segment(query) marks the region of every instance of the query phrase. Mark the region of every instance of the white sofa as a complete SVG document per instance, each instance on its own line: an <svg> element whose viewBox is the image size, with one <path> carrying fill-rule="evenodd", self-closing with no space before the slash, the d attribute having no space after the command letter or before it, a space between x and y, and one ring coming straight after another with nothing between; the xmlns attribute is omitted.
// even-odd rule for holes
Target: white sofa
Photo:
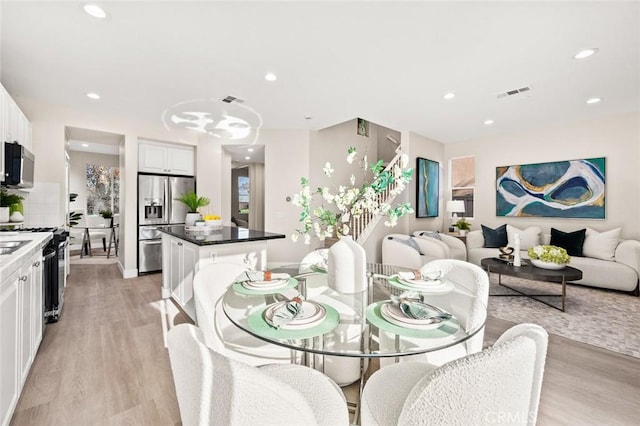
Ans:
<svg viewBox="0 0 640 426"><path fill-rule="evenodd" d="M415 269L419 269L428 262L438 259L451 259L466 260L466 249L464 243L458 239L454 237L442 234L438 234L441 240L423 235L426 231L415 231L414 235L398 234L390 234L384 237L382 243L382 263L386 265L391 265Z"/></svg>
<svg viewBox="0 0 640 426"><path fill-rule="evenodd" d="M573 283L590 286L631 292L640 297L639 279L640 275L640 242L633 240L621 240L615 249L614 260L605 260L589 257L572 256L569 265L581 270L584 278ZM474 230L467 233L467 257L469 262L479 265L483 258L499 256L498 248L485 248L482 230ZM542 234L539 244L550 244L550 234ZM521 255L524 259L528 258L527 251L524 246Z"/></svg>

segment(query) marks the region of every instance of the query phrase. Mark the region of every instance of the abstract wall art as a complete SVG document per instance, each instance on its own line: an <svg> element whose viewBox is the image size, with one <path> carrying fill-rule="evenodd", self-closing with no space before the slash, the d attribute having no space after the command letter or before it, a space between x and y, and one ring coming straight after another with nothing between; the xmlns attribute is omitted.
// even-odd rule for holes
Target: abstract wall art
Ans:
<svg viewBox="0 0 640 426"><path fill-rule="evenodd" d="M416 171L417 175L416 184L416 216L420 218L425 217L437 217L439 214L439 164L438 162L418 157Z"/></svg>
<svg viewBox="0 0 640 426"><path fill-rule="evenodd" d="M605 219L605 157L521 165L496 167L496 216L504 216L557 217L572 218Z"/></svg>

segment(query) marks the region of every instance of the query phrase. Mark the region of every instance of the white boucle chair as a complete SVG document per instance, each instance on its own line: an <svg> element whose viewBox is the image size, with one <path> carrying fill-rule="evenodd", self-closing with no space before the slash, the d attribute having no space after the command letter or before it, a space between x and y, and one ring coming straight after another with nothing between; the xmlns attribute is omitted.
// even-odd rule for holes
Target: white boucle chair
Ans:
<svg viewBox="0 0 640 426"><path fill-rule="evenodd" d="M453 292L440 295L424 295L427 302L442 308L456 316L461 325L465 330L476 329L484 324L486 319L489 290L489 279L487 273L482 268L464 261L451 259L433 260L419 269L423 272L441 271L446 279L457 283L458 287ZM418 359L436 365L440 365L453 360L482 350L484 335L484 326L474 336L462 343L440 350L424 354L401 357L400 362L413 361ZM385 332L380 332L380 344L383 349L387 347L392 348L395 344L395 335ZM390 358L381 358L380 365L385 367L393 362ZM409 339L404 338L404 341L416 342L415 347L425 346L417 338Z"/></svg>
<svg viewBox="0 0 640 426"><path fill-rule="evenodd" d="M221 305L223 297L228 288L242 272L248 270L248 266L243 264L219 262L211 264L199 270L194 276L193 287L196 311L196 323L203 333L206 345L217 352L235 360L256 366L272 363L291 363L291 351L283 347L271 344L252 336L239 328L230 321L225 314ZM246 310L248 306L252 306L251 297L244 297L237 305L236 309ZM264 296L255 296L257 304L262 303Z"/></svg>
<svg viewBox="0 0 640 426"><path fill-rule="evenodd" d="M535 425L536 421L547 349L548 336L545 330L534 324L519 324L506 331L491 348L451 362L439 367L427 363L415 362L400 363L380 370L373 374L365 386L361 402L362 425L481 425L486 424Z"/></svg>
<svg viewBox="0 0 640 426"><path fill-rule="evenodd" d="M296 365L273 365L257 368L228 358L212 350L205 345L201 330L189 324L179 324L169 331L167 337L171 365L182 423L186 426L227 425L349 425L349 420L346 402L339 388L327 377L312 369Z"/></svg>

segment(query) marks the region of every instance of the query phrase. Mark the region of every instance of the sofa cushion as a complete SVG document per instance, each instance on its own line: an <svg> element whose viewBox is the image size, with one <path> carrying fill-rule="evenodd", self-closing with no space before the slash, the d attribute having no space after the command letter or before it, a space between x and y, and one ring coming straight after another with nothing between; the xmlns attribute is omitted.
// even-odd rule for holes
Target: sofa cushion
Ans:
<svg viewBox="0 0 640 426"><path fill-rule="evenodd" d="M617 228L603 232L599 232L587 227L585 239L583 246L583 252L584 256L606 260L615 260L615 250L620 241L621 228Z"/></svg>
<svg viewBox="0 0 640 426"><path fill-rule="evenodd" d="M515 246L515 235L519 233L520 239L520 250L527 250L532 247L536 246L540 244L540 236L542 231L540 227L536 226L529 227L524 230L519 229L510 225L507 225L508 246L513 247Z"/></svg>
<svg viewBox="0 0 640 426"><path fill-rule="evenodd" d="M393 237L389 236L386 238L392 239L397 242L404 244L416 250L420 255L424 254L421 249L419 245L416 241L412 236L405 239L403 238Z"/></svg>
<svg viewBox="0 0 640 426"><path fill-rule="evenodd" d="M483 235L484 239L484 247L489 248L497 248L507 246L508 243L506 227L506 224L493 229L488 227L484 225L481 225Z"/></svg>
<svg viewBox="0 0 640 426"><path fill-rule="evenodd" d="M583 256L583 244L585 239L586 229L582 229L574 232L564 232L551 227L551 237L550 244L559 247L564 248L570 256Z"/></svg>

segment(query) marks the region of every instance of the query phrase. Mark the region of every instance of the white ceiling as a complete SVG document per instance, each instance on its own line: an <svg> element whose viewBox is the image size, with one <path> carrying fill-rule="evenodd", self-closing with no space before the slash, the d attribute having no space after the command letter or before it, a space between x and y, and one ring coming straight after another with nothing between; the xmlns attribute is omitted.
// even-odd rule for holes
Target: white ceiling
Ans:
<svg viewBox="0 0 640 426"><path fill-rule="evenodd" d="M398 130L410 130L445 143L640 110L640 5L637 1L565 2L453 2L213 2L150 2L100 1L111 17L103 22L84 14L79 2L2 1L1 13L1 81L14 96L38 99L74 108L158 123L195 105L208 104L212 114L224 115L229 105L219 101L229 94L246 100L242 106L255 115L246 120L252 127L320 129L358 117ZM529 85L533 88L527 95L497 100L497 94ZM573 59L574 54L586 47L599 47L599 53L585 60ZM585 99L596 96L604 100L597 105L585 105ZM95 102L84 95L93 90L103 97ZM448 91L456 92L456 98L447 102L441 97ZM279 76L276 82L264 81L267 71ZM483 124L488 118L496 121L491 127Z"/></svg>

